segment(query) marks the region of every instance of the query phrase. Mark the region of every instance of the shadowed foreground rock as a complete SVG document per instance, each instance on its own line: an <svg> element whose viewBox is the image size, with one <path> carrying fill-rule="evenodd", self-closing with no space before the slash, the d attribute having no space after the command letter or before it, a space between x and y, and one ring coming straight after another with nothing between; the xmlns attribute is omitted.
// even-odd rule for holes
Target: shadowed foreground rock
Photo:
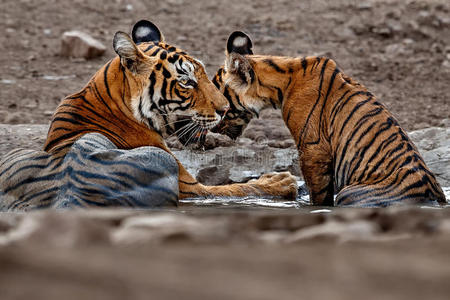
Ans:
<svg viewBox="0 0 450 300"><path fill-rule="evenodd" d="M309 213L310 209L298 210L261 210L243 211L184 207L173 211L155 212L132 210L91 210L64 212L50 210L25 214L4 213L0 220L0 299L79 299L85 297L92 299L298 299L446 299L450 293L448 255L450 248L450 209L335 209L330 213Z"/></svg>

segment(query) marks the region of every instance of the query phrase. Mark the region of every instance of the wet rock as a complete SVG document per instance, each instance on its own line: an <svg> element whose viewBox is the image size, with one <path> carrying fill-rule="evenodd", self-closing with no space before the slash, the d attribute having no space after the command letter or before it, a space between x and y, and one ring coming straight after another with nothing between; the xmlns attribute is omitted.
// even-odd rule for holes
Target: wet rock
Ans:
<svg viewBox="0 0 450 300"><path fill-rule="evenodd" d="M225 167L212 166L210 167L201 168L198 172L196 179L200 182L206 185L220 185L232 183L231 182L229 178L230 176L230 171L229 173L230 168L225 166Z"/></svg>
<svg viewBox="0 0 450 300"><path fill-rule="evenodd" d="M409 133L410 138L414 141L425 161L427 165L433 172L442 186L450 186L450 128L431 127Z"/></svg>
<svg viewBox="0 0 450 300"><path fill-rule="evenodd" d="M60 55L66 57L70 57L90 59L103 55L106 50L106 48L103 44L86 33L78 31L68 31L63 34L61 41L61 50Z"/></svg>
<svg viewBox="0 0 450 300"><path fill-rule="evenodd" d="M298 159L298 153L296 149L288 148L289 149L284 149L276 150L273 154L273 158L274 163L273 166L274 170L278 172L289 171L293 174L297 174L296 175L301 173L299 168Z"/></svg>
<svg viewBox="0 0 450 300"><path fill-rule="evenodd" d="M283 149L293 147L295 144L294 140L290 139L285 139L287 140L278 141L280 140L272 140L268 141L268 146L276 148L280 148Z"/></svg>
<svg viewBox="0 0 450 300"><path fill-rule="evenodd" d="M227 136L215 133L209 132L206 137L206 139L204 145L203 145L206 150L211 149L213 149L217 147L226 147L230 146L234 144L233 140Z"/></svg>

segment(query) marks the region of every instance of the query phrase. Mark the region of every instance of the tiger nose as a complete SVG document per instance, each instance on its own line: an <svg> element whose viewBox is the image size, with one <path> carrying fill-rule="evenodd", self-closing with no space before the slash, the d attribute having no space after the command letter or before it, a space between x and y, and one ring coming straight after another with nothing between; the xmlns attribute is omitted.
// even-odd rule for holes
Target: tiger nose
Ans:
<svg viewBox="0 0 450 300"><path fill-rule="evenodd" d="M230 107L231 106L227 105L222 109L220 110L216 110L217 113L222 119L230 109Z"/></svg>

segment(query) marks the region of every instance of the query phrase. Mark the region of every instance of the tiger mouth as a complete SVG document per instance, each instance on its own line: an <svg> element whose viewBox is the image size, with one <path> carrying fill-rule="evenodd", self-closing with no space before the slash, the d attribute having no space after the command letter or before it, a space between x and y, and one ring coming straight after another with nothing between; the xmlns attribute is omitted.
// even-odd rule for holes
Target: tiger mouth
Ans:
<svg viewBox="0 0 450 300"><path fill-rule="evenodd" d="M185 146L185 147L192 144L203 145L205 142L208 131L216 125L207 125L209 123L199 122L192 117L188 116L180 116L175 124L175 129L176 135L181 144Z"/></svg>

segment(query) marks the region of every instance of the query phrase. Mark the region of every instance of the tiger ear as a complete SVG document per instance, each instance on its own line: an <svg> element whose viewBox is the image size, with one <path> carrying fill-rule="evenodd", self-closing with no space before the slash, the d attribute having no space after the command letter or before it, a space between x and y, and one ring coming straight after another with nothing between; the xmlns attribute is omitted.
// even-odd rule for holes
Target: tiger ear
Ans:
<svg viewBox="0 0 450 300"><path fill-rule="evenodd" d="M252 42L249 36L245 33L241 31L234 31L229 37L227 41L227 54L236 53L243 55L253 54L252 47Z"/></svg>
<svg viewBox="0 0 450 300"><path fill-rule="evenodd" d="M240 80L240 84L245 84L250 85L255 79L255 73L248 59L240 54L236 53L232 53L227 56L225 63L225 68L226 72L230 74L235 76L236 80Z"/></svg>
<svg viewBox="0 0 450 300"><path fill-rule="evenodd" d="M128 69L134 73L139 72L141 64L143 66L143 62L146 57L144 53L138 48L129 35L120 31L115 34L113 41L113 46L114 50L119 56L121 60L121 64Z"/></svg>
<svg viewBox="0 0 450 300"><path fill-rule="evenodd" d="M156 25L151 22L147 20L140 20L133 26L132 33L132 37L133 41L137 44L145 42L155 42L157 43L165 40L162 34Z"/></svg>

